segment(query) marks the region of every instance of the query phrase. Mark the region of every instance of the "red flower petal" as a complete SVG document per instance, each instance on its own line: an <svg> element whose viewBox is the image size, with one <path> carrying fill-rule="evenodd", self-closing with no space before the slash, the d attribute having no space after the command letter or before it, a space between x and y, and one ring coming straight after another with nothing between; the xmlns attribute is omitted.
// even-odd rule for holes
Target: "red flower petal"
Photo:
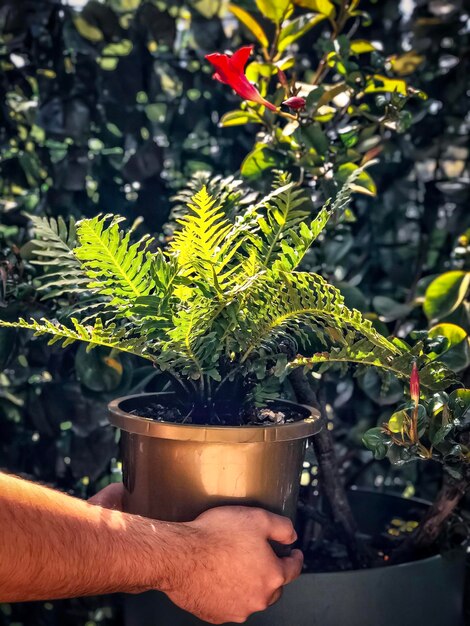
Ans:
<svg viewBox="0 0 470 626"><path fill-rule="evenodd" d="M236 72L244 73L245 67L254 49L254 45L248 45L250 46L245 46L234 52L232 56L228 59L232 67Z"/></svg>
<svg viewBox="0 0 470 626"><path fill-rule="evenodd" d="M238 50L231 56L218 53L214 53L204 56L213 66L217 70L212 77L218 81L228 85L242 98L265 106L270 109L275 111L276 107L271 103L264 99L254 85L249 81L244 73L244 69L249 57L253 50L253 46L244 46Z"/></svg>

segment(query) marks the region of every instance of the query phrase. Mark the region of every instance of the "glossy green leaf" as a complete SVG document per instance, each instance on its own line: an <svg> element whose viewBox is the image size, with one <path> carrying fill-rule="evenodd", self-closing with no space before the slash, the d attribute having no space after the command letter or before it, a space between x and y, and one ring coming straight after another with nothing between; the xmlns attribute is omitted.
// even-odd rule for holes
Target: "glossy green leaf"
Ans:
<svg viewBox="0 0 470 626"><path fill-rule="evenodd" d="M75 366L78 379L87 389L97 392L108 392L117 388L121 381L123 373L123 367L119 356L110 356L109 350L98 348L89 352L84 345L81 345L77 351L75 361Z"/></svg>
<svg viewBox="0 0 470 626"><path fill-rule="evenodd" d="M291 0L255 0L258 8L262 15L266 17L275 23L278 24L282 23L284 19L286 19L292 11L292 5Z"/></svg>
<svg viewBox="0 0 470 626"><path fill-rule="evenodd" d="M455 311L463 302L467 294L470 283L470 273L456 270L444 273L433 280L426 290L423 308L425 314L429 320L440 320Z"/></svg>
<svg viewBox="0 0 470 626"><path fill-rule="evenodd" d="M263 29L260 25L251 14L246 11L240 7L233 4L229 4L229 9L235 16L239 21L243 23L246 28L250 31L264 48L266 48L270 45L267 37Z"/></svg>
<svg viewBox="0 0 470 626"><path fill-rule="evenodd" d="M457 389L450 394L449 399L449 407L452 413L453 418L461 421L470 417L470 389Z"/></svg>
<svg viewBox="0 0 470 626"><path fill-rule="evenodd" d="M224 114L220 121L220 126L223 127L237 126L246 124L251 123L261 123L260 117L256 114L249 111L235 110Z"/></svg>
<svg viewBox="0 0 470 626"><path fill-rule="evenodd" d="M333 17L336 13L334 4L329 0L294 0L294 3L299 6L322 14L328 17Z"/></svg>
<svg viewBox="0 0 470 626"><path fill-rule="evenodd" d="M283 51L294 42L303 36L315 26L324 20L327 16L320 14L313 14L309 13L298 17L293 20L281 30L278 42L278 48L279 52Z"/></svg>
<svg viewBox="0 0 470 626"><path fill-rule="evenodd" d="M387 454L389 440L388 436L384 433L380 427L377 427L370 429L364 434L362 439L364 446L374 453L374 459L380 460L385 458Z"/></svg>
<svg viewBox="0 0 470 626"><path fill-rule="evenodd" d="M301 135L302 139L306 144L311 146L319 155L324 155L327 153L329 146L329 142L327 137L325 133L322 129L320 123L315 123L301 128Z"/></svg>
<svg viewBox="0 0 470 626"><path fill-rule="evenodd" d="M390 322L407 316L413 308L412 304L399 303L387 296L377 296L373 298L373 305L375 309L380 315L383 321Z"/></svg>
<svg viewBox="0 0 470 626"><path fill-rule="evenodd" d="M350 52L357 55L372 52L376 50L375 46L369 41L365 40L355 40L350 42Z"/></svg>
<svg viewBox="0 0 470 626"><path fill-rule="evenodd" d="M355 190L364 194L374 196L377 194L377 188L375 183L371 176L366 171L362 171L355 182ZM342 183L359 167L353 163L345 163L339 167L336 176L338 180Z"/></svg>
<svg viewBox="0 0 470 626"><path fill-rule="evenodd" d="M241 174L248 179L258 179L264 171L280 167L282 162L279 154L272 150L267 146L258 144L253 151L246 156L241 166Z"/></svg>

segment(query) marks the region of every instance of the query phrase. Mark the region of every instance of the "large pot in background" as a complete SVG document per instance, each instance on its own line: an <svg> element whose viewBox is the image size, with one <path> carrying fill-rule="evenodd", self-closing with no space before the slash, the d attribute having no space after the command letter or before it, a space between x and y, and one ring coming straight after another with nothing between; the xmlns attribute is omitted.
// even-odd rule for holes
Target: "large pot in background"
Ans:
<svg viewBox="0 0 470 626"><path fill-rule="evenodd" d="M280 601L266 611L254 615L246 621L247 626L463 626L463 600L465 565L465 554L462 549L446 555L438 555L411 563L360 571L304 574L286 588ZM426 509L429 503L382 493L355 490L350 493L351 504L361 531L367 534L377 533L387 525L394 516L407 520L416 520ZM165 595L157 592L150 592L137 596L126 596L125 626L201 626L206 624L173 605Z"/></svg>
<svg viewBox="0 0 470 626"><path fill-rule="evenodd" d="M154 403L169 406L175 403L175 394L154 393L130 396L112 401L109 405L110 422L121 429L121 445L125 491L124 504L126 511L159 520L183 522L193 520L202 512L212 507L231 504L259 506L293 518L295 514L298 491L307 438L319 431L319 414L314 409L284 401L276 401L276 406L283 405L290 409L295 407L301 416L300 421L279 425L235 427L221 426L206 426L161 422L139 416L139 411Z"/></svg>

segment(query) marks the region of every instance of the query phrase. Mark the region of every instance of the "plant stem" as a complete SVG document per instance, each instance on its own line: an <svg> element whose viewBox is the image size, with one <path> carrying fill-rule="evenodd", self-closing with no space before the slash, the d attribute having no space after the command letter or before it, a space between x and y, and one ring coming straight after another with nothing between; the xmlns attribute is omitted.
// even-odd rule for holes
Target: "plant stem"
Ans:
<svg viewBox="0 0 470 626"><path fill-rule="evenodd" d="M319 467L320 475L320 484L331 511L332 518L340 537L347 549L353 566L363 568L368 566L368 560L365 548L358 537L358 528L351 509L343 482L334 448L333 437L327 427L327 420L324 408L320 402L301 368L296 368L289 377L298 401L319 409L321 413L321 421L322 429L313 439L313 444Z"/></svg>

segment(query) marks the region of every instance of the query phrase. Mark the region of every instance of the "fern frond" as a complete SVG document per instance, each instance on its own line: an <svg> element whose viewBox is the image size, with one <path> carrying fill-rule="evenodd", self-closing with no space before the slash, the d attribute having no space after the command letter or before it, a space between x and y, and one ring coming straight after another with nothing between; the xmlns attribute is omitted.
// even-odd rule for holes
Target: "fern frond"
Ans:
<svg viewBox="0 0 470 626"><path fill-rule="evenodd" d="M425 355L417 358L416 353L420 350L416 347L411 351L404 351L396 355L386 348L374 344L368 339L363 338L348 345L334 348L327 352L319 352L310 357L299 357L290 363L289 369L301 366L308 368L318 365L323 368L339 364L352 364L376 368L390 372L403 381L409 382L413 364L417 359L420 369L420 380L422 388L432 391L443 390L456 381L455 374L442 363L430 361Z"/></svg>
<svg viewBox="0 0 470 626"><path fill-rule="evenodd" d="M187 207L192 201L194 195L200 191L203 186L205 186L209 195L216 198L224 214L230 221L234 221L236 215L240 215L240 209L244 209L253 201L257 194L254 192L247 194L243 187L244 184L242 180L231 176L224 177L220 176L211 177L210 172L199 172L195 174L187 183L185 187L170 199L175 203L171 211L168 222L164 225L163 230L167 236L172 236L177 228L177 222L187 214Z"/></svg>
<svg viewBox="0 0 470 626"><path fill-rule="evenodd" d="M308 251L325 228L327 224L332 217L340 217L348 207L350 203L354 189L354 184L364 169L359 167L348 178L340 189L333 202L329 199L310 223L304 221L287 231L281 242L282 253L274 263L273 267L282 271L293 271L298 267Z"/></svg>
<svg viewBox="0 0 470 626"><path fill-rule="evenodd" d="M33 253L36 258L32 260L32 263L43 267L44 273L38 278L40 282L39 291L44 292L43 299L48 299L67 293L81 293L87 291L89 281L73 251L76 244L76 227L74 219L70 219L68 226L61 217L57 219L44 217L32 216L30 218L34 226Z"/></svg>
<svg viewBox="0 0 470 626"><path fill-rule="evenodd" d="M310 212L310 207L305 208L306 196L302 190L295 187L288 177L279 181L285 183L268 196L264 202L266 210L266 216L260 215L257 220L261 235L258 246L260 265L265 268L269 268L282 249L282 242L287 232L293 231L301 221L305 219Z"/></svg>
<svg viewBox="0 0 470 626"><path fill-rule="evenodd" d="M120 312L125 314L135 299L140 297L147 296L152 291L154 284L151 273L152 257L147 250L151 241L150 237L145 236L136 243L130 244L131 232L125 233L119 229L119 225L123 218L106 215L82 220L77 225L77 232L79 244L74 251L89 279L89 287L98 293L109 298L109 306L117 308Z"/></svg>
<svg viewBox="0 0 470 626"><path fill-rule="evenodd" d="M17 322L7 322L0 319L0 327L19 328L32 330L36 336L50 335L49 346L59 341L64 347L77 341L88 343L88 349L92 349L97 346L101 346L136 355L154 361L154 357L148 352L149 342L141 338L133 339L126 338L126 329L117 327L114 323L104 326L100 318L95 319L93 326L81 324L76 318L71 318L73 329L56 321L51 321L43 318L39 321L31 318L30 322L21 317Z"/></svg>
<svg viewBox="0 0 470 626"><path fill-rule="evenodd" d="M220 295L232 272L227 272L227 267L236 254L242 242L239 228L227 219L217 203L208 193L204 186L192 199L188 206L190 211L182 218L177 221L181 227L175 234L170 246L170 252L176 258L181 269L188 277L192 277L211 288L213 293Z"/></svg>
<svg viewBox="0 0 470 626"><path fill-rule="evenodd" d="M253 352L260 347L271 350L285 334L306 341L305 329L306 325L315 331L316 338L324 343L346 343L346 336L352 330L366 338L373 344L388 350L393 354L400 354L400 349L375 330L371 322L363 317L359 311L350 309L344 305L344 299L340 292L317 274L304 272L294 272L281 275L281 284L275 275L267 274L265 280L249 299L246 306L250 311L250 317L246 319L242 335L237 338L243 346L243 337L248 337L241 361L246 361Z"/></svg>

